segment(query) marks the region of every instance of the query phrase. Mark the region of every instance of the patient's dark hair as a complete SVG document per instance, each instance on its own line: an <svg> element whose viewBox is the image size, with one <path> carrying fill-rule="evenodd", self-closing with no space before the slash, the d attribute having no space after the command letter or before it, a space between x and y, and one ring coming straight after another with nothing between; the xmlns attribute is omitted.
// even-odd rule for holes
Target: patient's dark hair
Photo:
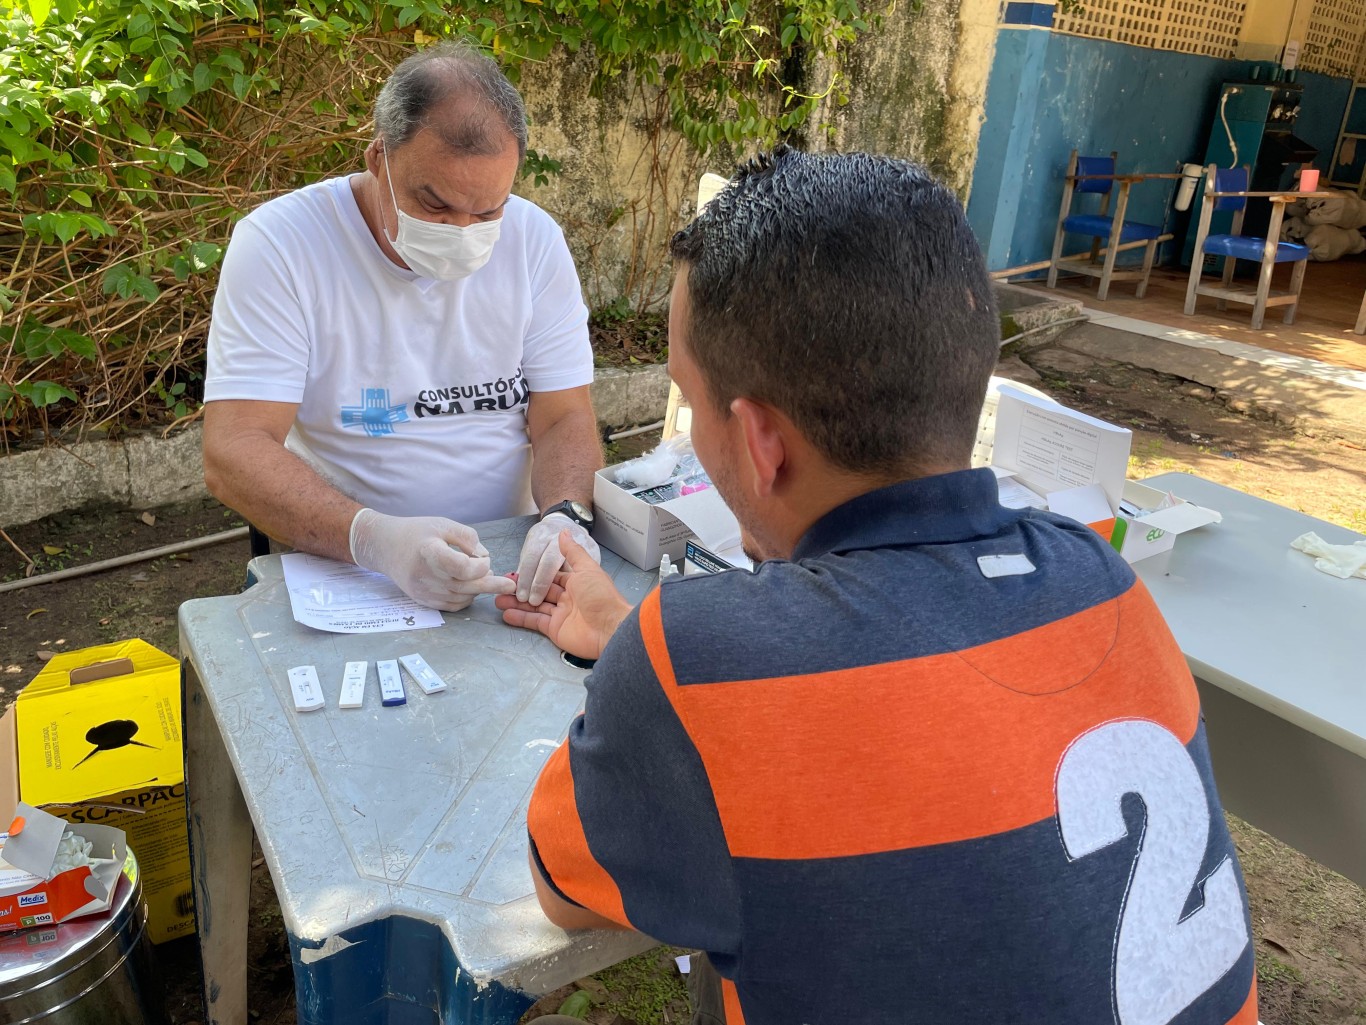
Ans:
<svg viewBox="0 0 1366 1025"><path fill-rule="evenodd" d="M671 253L687 276L689 349L722 413L737 396L763 401L784 412L826 459L848 471L912 475L968 465L986 387L999 353L999 324L985 263L956 197L923 167L901 160L858 153L812 155L782 147L751 160L671 243Z"/></svg>

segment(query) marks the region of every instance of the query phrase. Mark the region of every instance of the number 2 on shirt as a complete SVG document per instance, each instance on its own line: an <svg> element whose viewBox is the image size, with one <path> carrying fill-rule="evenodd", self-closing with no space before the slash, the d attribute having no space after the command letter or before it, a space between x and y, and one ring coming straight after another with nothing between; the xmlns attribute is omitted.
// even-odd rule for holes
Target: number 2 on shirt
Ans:
<svg viewBox="0 0 1366 1025"><path fill-rule="evenodd" d="M1234 866L1227 856L1203 882L1203 906L1182 920L1181 915L1205 855L1210 825L1208 805L1200 774L1184 745L1169 730L1147 720L1109 722L1084 734L1072 743L1061 760L1056 783L1058 818L1064 849L1075 861L1123 839L1127 831L1119 803L1126 793L1138 793L1146 806L1146 824L1129 880L1116 931L1112 962L1115 1008L1119 1025L1166 1025L1232 968L1247 947L1248 935Z"/></svg>

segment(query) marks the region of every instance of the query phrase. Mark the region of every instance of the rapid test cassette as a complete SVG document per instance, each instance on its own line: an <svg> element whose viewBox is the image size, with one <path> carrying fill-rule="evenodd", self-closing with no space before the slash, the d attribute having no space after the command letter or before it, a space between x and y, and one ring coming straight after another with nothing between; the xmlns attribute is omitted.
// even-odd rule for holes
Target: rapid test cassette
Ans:
<svg viewBox="0 0 1366 1025"><path fill-rule="evenodd" d="M368 671L368 662L362 661L348 661L345 666L340 692L339 707L343 709L362 708L364 699L364 689Z"/></svg>
<svg viewBox="0 0 1366 1025"><path fill-rule="evenodd" d="M288 671L288 678L293 695L296 711L311 711L324 707L325 701L315 667L311 665L294 667Z"/></svg>
<svg viewBox="0 0 1366 1025"><path fill-rule="evenodd" d="M383 706L394 706L406 704L406 697L398 662L394 660L381 660L376 663Z"/></svg>
<svg viewBox="0 0 1366 1025"><path fill-rule="evenodd" d="M400 656L399 661L417 683L424 693L430 695L446 690L448 686L419 653Z"/></svg>

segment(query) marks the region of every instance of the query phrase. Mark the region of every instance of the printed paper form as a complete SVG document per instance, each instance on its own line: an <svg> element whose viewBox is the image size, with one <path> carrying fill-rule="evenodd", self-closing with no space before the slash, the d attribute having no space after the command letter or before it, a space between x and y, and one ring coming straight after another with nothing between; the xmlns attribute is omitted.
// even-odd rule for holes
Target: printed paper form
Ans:
<svg viewBox="0 0 1366 1025"><path fill-rule="evenodd" d="M294 618L300 624L324 631L343 633L391 632L439 627L444 623L440 612L420 604L409 597L387 576L334 560L302 553L282 555L282 564Z"/></svg>
<svg viewBox="0 0 1366 1025"><path fill-rule="evenodd" d="M993 463L1013 472L1036 491L1046 494L1095 483L1103 487L1113 509L1118 507L1122 491L1131 443L1131 431L1044 400L1002 387L998 406Z"/></svg>

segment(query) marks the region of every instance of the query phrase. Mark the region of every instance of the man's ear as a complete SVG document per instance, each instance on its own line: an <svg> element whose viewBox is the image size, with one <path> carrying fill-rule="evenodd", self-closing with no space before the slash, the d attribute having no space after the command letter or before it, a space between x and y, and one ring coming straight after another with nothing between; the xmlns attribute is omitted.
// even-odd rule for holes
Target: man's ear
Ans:
<svg viewBox="0 0 1366 1025"><path fill-rule="evenodd" d="M784 433L784 421L771 407L745 398L736 398L729 406L739 425L745 449L754 474L753 480L756 497L766 498L772 495L781 478L790 456Z"/></svg>
<svg viewBox="0 0 1366 1025"><path fill-rule="evenodd" d="M369 143L364 152L364 159L367 170L378 179L379 169L381 164L383 151L383 141L377 137Z"/></svg>

